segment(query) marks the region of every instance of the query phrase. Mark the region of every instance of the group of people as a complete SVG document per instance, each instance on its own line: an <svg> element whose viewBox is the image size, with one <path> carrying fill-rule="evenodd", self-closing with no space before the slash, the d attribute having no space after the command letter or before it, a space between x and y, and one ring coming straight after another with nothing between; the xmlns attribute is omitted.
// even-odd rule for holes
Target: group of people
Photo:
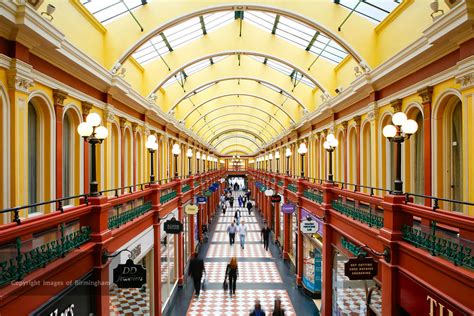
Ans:
<svg viewBox="0 0 474 316"><path fill-rule="evenodd" d="M286 311L282 308L281 299L277 297L274 302L274 306L273 310L271 314L273 316L284 316L285 312ZM250 313L250 316L265 316L266 314L265 312L262 308L259 300L257 299L255 302L254 310Z"/></svg>
<svg viewBox="0 0 474 316"><path fill-rule="evenodd" d="M235 219L227 228L227 232L229 235L229 242L231 246L235 243L235 236L237 232L239 233L239 237L241 248L244 249L245 247L245 240L247 232L247 227L244 222L243 219L241 223L237 222L237 225Z"/></svg>

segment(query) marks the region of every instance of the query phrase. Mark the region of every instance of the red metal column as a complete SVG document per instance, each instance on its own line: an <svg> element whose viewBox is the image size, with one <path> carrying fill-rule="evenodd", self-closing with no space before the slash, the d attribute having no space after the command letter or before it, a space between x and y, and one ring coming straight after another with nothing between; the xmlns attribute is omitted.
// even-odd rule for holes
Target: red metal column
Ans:
<svg viewBox="0 0 474 316"><path fill-rule="evenodd" d="M303 179L299 178L297 184L298 191L297 194L298 205L297 212L297 228L298 232L297 247L297 273L296 282L298 286L302 286L303 270L303 235L300 229L300 224L302 220L302 211L303 209L301 205L302 201L301 198L303 197L304 187Z"/></svg>
<svg viewBox="0 0 474 316"><path fill-rule="evenodd" d="M184 277L184 266L185 262L184 253L184 233L182 232L177 235L178 243L178 285L181 286L183 285ZM178 205L178 220L182 223L184 218L183 209L183 207L180 202L180 205Z"/></svg>
<svg viewBox="0 0 474 316"><path fill-rule="evenodd" d="M161 281L161 226L159 216L159 212L157 212L154 218L154 222L153 226L154 230L154 247L153 252L154 274L153 286L154 288L152 292L153 296L153 303L154 315L161 315L161 286L162 288Z"/></svg>
<svg viewBox="0 0 474 316"><path fill-rule="evenodd" d="M361 183L361 176L360 172L361 168L361 147L360 149L361 143L361 136L360 129L361 117L357 115L354 119L356 123L356 174L356 184L359 186ZM360 187L358 187L359 192L360 191ZM368 167L370 166L365 166Z"/></svg>
<svg viewBox="0 0 474 316"><path fill-rule="evenodd" d="M198 207L199 205L198 228L198 238L201 243L202 241L202 232L204 208L203 204L199 204Z"/></svg>
<svg viewBox="0 0 474 316"><path fill-rule="evenodd" d="M132 123L132 127L133 149L132 155L133 165L133 173L132 184L136 185L138 183L137 178L137 133L137 123Z"/></svg>
<svg viewBox="0 0 474 316"><path fill-rule="evenodd" d="M120 149L121 155L120 173L120 177L121 181L120 186L123 187L124 185L124 179L125 161L124 163L125 152L124 147L125 149L125 142L124 138L125 132L124 133L126 119L121 117L119 119L120 130L120 134L121 150ZM122 188L121 192L124 194L125 190Z"/></svg>
<svg viewBox="0 0 474 316"><path fill-rule="evenodd" d="M53 90L53 96L55 112L56 120L55 124L56 132L56 151L55 155L56 163L56 190L55 194L57 199L63 197L62 187L63 181L63 176L62 172L63 166L63 147L62 149L63 141L63 115L64 101L68 94L59 90Z"/></svg>
<svg viewBox="0 0 474 316"><path fill-rule="evenodd" d="M83 187L84 193L88 193L89 191L89 145L88 143L84 141L83 144L83 167L84 165L83 176L84 182ZM89 113L92 106L91 104L86 102L82 102L82 112L83 120L85 121L87 116Z"/></svg>
<svg viewBox="0 0 474 316"><path fill-rule="evenodd" d="M280 203L276 203L274 204L275 210L275 230L274 228L275 236L275 240L278 240L280 236Z"/></svg>
<svg viewBox="0 0 474 316"><path fill-rule="evenodd" d="M424 194L428 196L432 196L432 165L431 136L431 129L432 125L431 116L431 107L433 87L429 86L417 92L422 99L423 109L423 142L424 176ZM427 198L425 201L425 206L431 206L431 199ZM424 224L430 224L428 222Z"/></svg>

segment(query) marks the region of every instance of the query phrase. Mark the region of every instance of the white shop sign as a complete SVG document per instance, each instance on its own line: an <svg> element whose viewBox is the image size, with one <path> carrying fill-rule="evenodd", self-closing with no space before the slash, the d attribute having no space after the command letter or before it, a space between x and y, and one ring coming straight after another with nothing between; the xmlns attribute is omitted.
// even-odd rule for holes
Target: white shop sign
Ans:
<svg viewBox="0 0 474 316"><path fill-rule="evenodd" d="M305 220L300 223L300 229L302 233L307 234L312 234L317 233L319 226L318 222L317 222L313 220Z"/></svg>

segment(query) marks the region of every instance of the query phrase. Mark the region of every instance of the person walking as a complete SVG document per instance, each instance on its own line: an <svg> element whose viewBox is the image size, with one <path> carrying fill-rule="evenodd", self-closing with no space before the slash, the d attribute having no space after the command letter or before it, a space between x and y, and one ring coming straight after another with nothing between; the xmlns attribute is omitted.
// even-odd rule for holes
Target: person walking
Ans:
<svg viewBox="0 0 474 316"><path fill-rule="evenodd" d="M257 298L255 301L255 304L254 309L250 314L250 316L264 316L266 315L264 311L261 306L260 302Z"/></svg>
<svg viewBox="0 0 474 316"><path fill-rule="evenodd" d="M238 199L239 208L242 208L243 204L243 199L241 195L240 196L239 194Z"/></svg>
<svg viewBox="0 0 474 316"><path fill-rule="evenodd" d="M226 212L226 208L227 208L225 204L223 204L222 209L223 214L224 216Z"/></svg>
<svg viewBox="0 0 474 316"><path fill-rule="evenodd" d="M238 229L239 233L241 248L244 249L245 244L245 240L247 232L247 226L246 226L244 221L242 220L241 224L240 224Z"/></svg>
<svg viewBox="0 0 474 316"><path fill-rule="evenodd" d="M276 298L274 302L274 308L272 314L272 316L283 316L285 315L285 311L281 306L281 300L280 298Z"/></svg>
<svg viewBox="0 0 474 316"><path fill-rule="evenodd" d="M247 207L249 214L250 216L251 214L252 208L253 206L251 202L250 203L250 199L247 203L246 207Z"/></svg>
<svg viewBox="0 0 474 316"><path fill-rule="evenodd" d="M201 286L201 281L202 277L205 272L205 268L203 260L199 258L197 253L195 253L193 259L191 259L189 266L188 275L190 275L193 279L193 281L195 293L196 298L198 298L200 294Z"/></svg>
<svg viewBox="0 0 474 316"><path fill-rule="evenodd" d="M237 225L236 227L235 222L233 222L227 227L227 231L229 235L229 239L230 245L233 245L235 242L235 236L237 229Z"/></svg>
<svg viewBox="0 0 474 316"><path fill-rule="evenodd" d="M237 209L234 214L235 220L235 221L239 226L240 222L241 213L239 209Z"/></svg>
<svg viewBox="0 0 474 316"><path fill-rule="evenodd" d="M238 276L238 268L237 259L234 255L234 257L232 257L226 269L226 279L228 276L229 284L229 292L230 296L235 295L236 287L236 283Z"/></svg>
<svg viewBox="0 0 474 316"><path fill-rule="evenodd" d="M263 240L265 250L268 251L269 243L269 241L271 230L266 223L263 229L262 227L261 234L261 236Z"/></svg>
<svg viewBox="0 0 474 316"><path fill-rule="evenodd" d="M229 204L230 208L233 208L234 201L234 197L232 196L230 196L229 199Z"/></svg>

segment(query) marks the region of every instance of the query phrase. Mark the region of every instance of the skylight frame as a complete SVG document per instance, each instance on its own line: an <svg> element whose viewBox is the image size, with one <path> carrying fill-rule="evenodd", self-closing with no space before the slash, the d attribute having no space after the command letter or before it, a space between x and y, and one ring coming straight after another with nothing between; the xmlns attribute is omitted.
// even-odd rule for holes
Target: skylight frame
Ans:
<svg viewBox="0 0 474 316"><path fill-rule="evenodd" d="M149 0L144 3L140 0L123 0L125 1L117 0L81 0L80 3L101 23L105 25L120 16L129 12L128 9L132 11L143 6L147 4L151 0ZM111 11L115 10L115 12Z"/></svg>
<svg viewBox="0 0 474 316"><path fill-rule="evenodd" d="M401 4L401 0L362 0L359 4L359 0L334 0L334 3L341 6L362 16L369 20L370 22L378 24L386 18L397 6ZM393 5L387 5L388 4L395 4Z"/></svg>

